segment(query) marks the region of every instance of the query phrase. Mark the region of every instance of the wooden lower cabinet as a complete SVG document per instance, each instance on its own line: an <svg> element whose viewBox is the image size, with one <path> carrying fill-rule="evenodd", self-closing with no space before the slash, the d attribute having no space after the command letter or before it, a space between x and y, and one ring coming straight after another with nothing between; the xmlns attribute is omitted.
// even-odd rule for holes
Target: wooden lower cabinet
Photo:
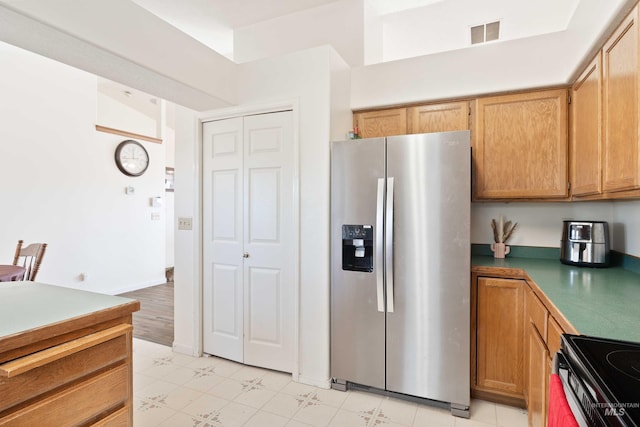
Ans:
<svg viewBox="0 0 640 427"><path fill-rule="evenodd" d="M133 301L125 305L51 325L0 338L0 426L110 426L133 426L132 341L131 312L138 310L139 302Z"/></svg>
<svg viewBox="0 0 640 427"><path fill-rule="evenodd" d="M548 362L549 354L546 345L544 341L533 324L529 324L529 339L528 346L529 351L528 360L528 385L527 389L528 405L527 403L529 426L534 427L542 427L546 425L546 409L548 381L549 372L548 371Z"/></svg>
<svg viewBox="0 0 640 427"><path fill-rule="evenodd" d="M566 331L554 317L565 319L554 309L550 309L546 297L539 296L539 288L524 278L508 277L508 269L496 268L496 277L487 277L472 270L471 299L471 396L478 398L528 409L529 427L545 427L547 418L549 378L552 372L552 360L560 345L560 337ZM568 326L568 333L578 333L567 323L561 323ZM483 275L492 270L479 268Z"/></svg>
<svg viewBox="0 0 640 427"><path fill-rule="evenodd" d="M524 351L524 302L526 282L519 280L481 277L477 279L476 296L476 352L475 379L472 383L475 395L479 397L488 396L497 401L523 406L524 400L524 373L523 369Z"/></svg>

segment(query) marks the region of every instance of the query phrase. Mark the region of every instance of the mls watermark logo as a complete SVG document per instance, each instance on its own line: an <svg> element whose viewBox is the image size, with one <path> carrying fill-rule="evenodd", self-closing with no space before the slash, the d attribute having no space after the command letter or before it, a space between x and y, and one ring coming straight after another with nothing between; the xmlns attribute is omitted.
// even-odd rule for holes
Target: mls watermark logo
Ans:
<svg viewBox="0 0 640 427"><path fill-rule="evenodd" d="M635 409L640 408L640 403L593 403L592 407L600 409L604 409L604 416L614 416L621 417L625 415L627 409Z"/></svg>
<svg viewBox="0 0 640 427"><path fill-rule="evenodd" d="M625 412L625 408L623 407L607 407L609 408L605 408L605 416L624 416Z"/></svg>

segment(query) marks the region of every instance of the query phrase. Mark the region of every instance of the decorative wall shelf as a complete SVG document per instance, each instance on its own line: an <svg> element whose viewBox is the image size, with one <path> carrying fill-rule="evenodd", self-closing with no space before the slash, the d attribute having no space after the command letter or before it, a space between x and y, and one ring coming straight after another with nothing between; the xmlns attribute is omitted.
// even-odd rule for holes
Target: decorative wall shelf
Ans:
<svg viewBox="0 0 640 427"><path fill-rule="evenodd" d="M134 139L138 139L148 141L153 143L157 143L162 144L162 139L154 137L143 135L121 130L107 127L99 125L95 125L96 130L101 132L119 135L122 136Z"/></svg>

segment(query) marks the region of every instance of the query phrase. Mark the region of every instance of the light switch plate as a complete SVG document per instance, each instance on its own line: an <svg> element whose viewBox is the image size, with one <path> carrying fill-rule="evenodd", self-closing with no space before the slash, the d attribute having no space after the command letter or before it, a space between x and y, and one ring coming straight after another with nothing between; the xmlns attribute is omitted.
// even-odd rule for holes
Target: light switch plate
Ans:
<svg viewBox="0 0 640 427"><path fill-rule="evenodd" d="M192 218L190 217L179 217L178 220L178 229L181 230L192 230Z"/></svg>
<svg viewBox="0 0 640 427"><path fill-rule="evenodd" d="M158 212L152 212L151 215L151 220L160 220L160 213Z"/></svg>

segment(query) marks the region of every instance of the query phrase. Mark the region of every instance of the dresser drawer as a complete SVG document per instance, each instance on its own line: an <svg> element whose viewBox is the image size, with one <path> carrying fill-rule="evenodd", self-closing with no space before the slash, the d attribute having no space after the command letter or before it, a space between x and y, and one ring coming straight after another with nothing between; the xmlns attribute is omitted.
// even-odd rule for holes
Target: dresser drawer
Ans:
<svg viewBox="0 0 640 427"><path fill-rule="evenodd" d="M130 398L131 392L128 379L130 366L122 365L76 384L71 386L0 418L0 426L14 427L23 426L50 426L54 427L71 426L86 423L111 411L117 410L118 406L123 407Z"/></svg>
<svg viewBox="0 0 640 427"><path fill-rule="evenodd" d="M0 365L0 413L17 404L28 400L82 378L111 365L119 363L125 363L130 352L130 341L131 325L120 325L115 327L86 336Z"/></svg>

